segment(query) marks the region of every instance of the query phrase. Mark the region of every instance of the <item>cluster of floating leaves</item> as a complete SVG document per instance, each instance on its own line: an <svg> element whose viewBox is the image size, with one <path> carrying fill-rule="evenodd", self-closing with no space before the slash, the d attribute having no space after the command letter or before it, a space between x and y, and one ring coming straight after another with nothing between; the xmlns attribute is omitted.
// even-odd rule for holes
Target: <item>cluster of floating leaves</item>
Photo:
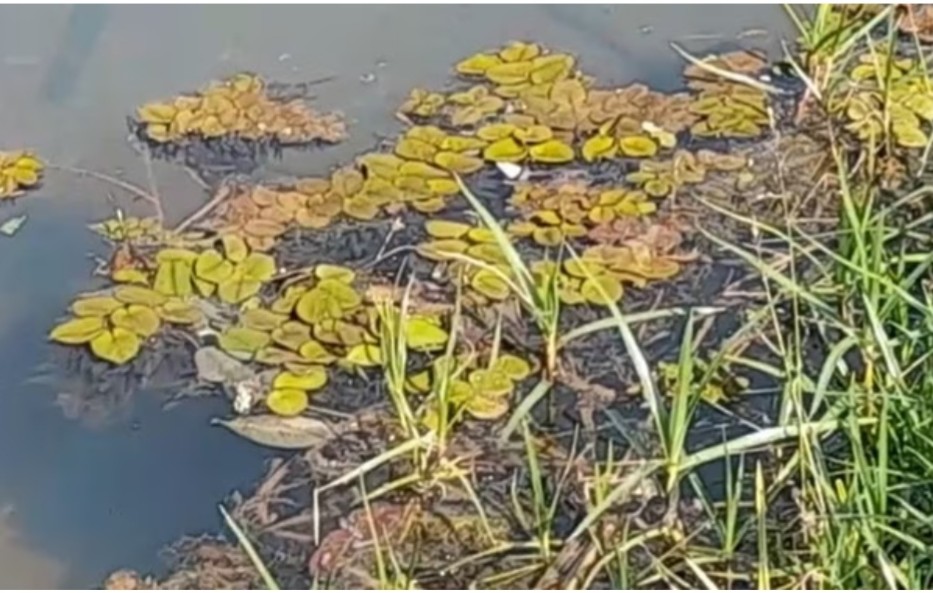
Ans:
<svg viewBox="0 0 933 593"><path fill-rule="evenodd" d="M469 287L482 296L495 301L506 300L511 295L510 281L512 273L507 258L500 248L491 230L456 221L438 219L427 221L425 228L431 239L418 247L418 253L424 258L439 262L452 262L451 275L457 280L463 277Z"/></svg>
<svg viewBox="0 0 933 593"><path fill-rule="evenodd" d="M745 139L758 137L771 125L768 96L763 90L746 84L725 80L698 65L691 65L685 72L689 88L699 92L688 108L700 119L691 126L691 133L698 137L738 138ZM735 52L709 58L703 62L721 70L753 76L767 67L767 60L761 55L750 52Z"/></svg>
<svg viewBox="0 0 933 593"><path fill-rule="evenodd" d="M581 260L532 263L533 275L543 285L556 277L560 298L567 305L602 305L622 298L625 286L640 286L677 275L684 260L677 252L682 230L655 221L656 200L685 185L702 181L710 171L735 171L745 166L744 157L679 149L678 135L717 129L716 135L736 137L749 122L761 127L756 100L733 84L705 78L705 72L691 72L691 88L698 93L663 95L638 84L618 89L592 89L592 81L574 70L575 60L533 44L513 43L499 50L475 55L455 67L470 84L447 94L415 90L401 110L422 121L409 127L388 150L367 153L325 177L301 179L288 185L236 187L201 226L209 236L179 234L162 228L155 219L117 217L93 228L117 245L144 246L111 276L118 286L103 294L79 299L72 305L72 317L52 330L51 339L66 344L88 344L95 356L119 365L130 361L166 324L189 325L216 335L218 348L242 364L267 367L265 407L279 416L298 416L309 406L310 395L326 386L331 365L349 369L382 366L380 307L353 270L321 263L304 275L282 280L270 251L290 228L323 229L337 220L364 221L410 209L427 214L442 212L461 189L456 176L467 177L495 161L553 166L581 160L628 159L625 182L597 189L581 183L516 184L510 203L523 217L507 225L510 234L550 248L579 238ZM187 134L274 137L280 141L335 140L344 133L338 120L313 116L322 128L297 123L298 106L269 100L258 78L239 75L200 94L142 108L139 115L151 140L174 141ZM444 217L426 222L429 240L416 248L422 257L442 263L475 304L512 298L513 274L491 230ZM498 352L479 367L475 359L462 363L461 375L449 385L455 412L492 420L505 413L514 385L533 372L533 363ZM446 312L414 308L402 328L409 349L431 353L435 367L408 376L411 394L427 396L436 392L442 351L449 340ZM713 99L743 113L738 124L718 110L707 113L697 106ZM438 409L422 407L424 424L436 423ZM719 65L748 72L759 65L732 62ZM255 120L261 108L269 120Z"/></svg>
<svg viewBox="0 0 933 593"><path fill-rule="evenodd" d="M575 61L571 55L548 52L538 45L516 42L496 51L476 54L456 65L458 75L474 82L479 79L484 83L447 95L416 88L400 110L403 114L436 119L440 122L462 129L474 127L475 136L489 143L484 153L485 159L500 162L519 162L527 160L545 164L560 164L573 161L578 150L587 162L619 155L638 158L654 156L659 150L676 146L676 133L689 128L699 119L690 109L690 94L659 94L640 84L617 89L590 89L591 81L574 70Z"/></svg>
<svg viewBox="0 0 933 593"><path fill-rule="evenodd" d="M235 323L224 329L219 338L219 346L235 358L280 368L266 399L267 408L278 414L288 416L300 414L307 407L309 393L322 388L327 382L326 366L334 364L351 367L368 367L382 365L383 357L379 344L380 320L377 309L354 287L356 273L344 267L323 264L315 267L312 275L285 287L267 307L259 306L245 310ZM404 330L408 348L418 351L432 351L442 348L449 337L439 315L416 312L406 318Z"/></svg>
<svg viewBox="0 0 933 593"><path fill-rule="evenodd" d="M44 167L41 161L32 153L25 151L14 151L12 152L0 152L0 200L18 197L23 194L25 190L38 184Z"/></svg>
<svg viewBox="0 0 933 593"><path fill-rule="evenodd" d="M69 306L72 317L53 328L49 335L52 340L67 345L88 345L95 356L117 365L128 363L138 355L144 342L158 333L164 324L193 325L201 323L203 319L201 311L189 301L144 286L128 284L119 286L102 294L78 298Z"/></svg>
<svg viewBox="0 0 933 593"><path fill-rule="evenodd" d="M464 77L481 78L493 86L493 93L498 96L511 99L535 96L547 96L555 84L576 75L574 71L575 59L568 54L550 53L537 44L532 43L514 42L497 51L476 54L458 63L455 67L456 72Z"/></svg>
<svg viewBox="0 0 933 593"><path fill-rule="evenodd" d="M583 304L602 305L620 300L623 296L623 287L626 282L642 288L649 282L671 278L680 272L680 264L673 258L661 253L644 243L635 242L629 245L617 246L604 245L587 248L582 252L579 260L566 260L561 264L549 261L534 262L530 268L541 286L555 279L558 293L562 303L569 305L579 305Z"/></svg>
<svg viewBox="0 0 933 593"><path fill-rule="evenodd" d="M925 148L929 141L929 125L933 118L933 90L923 65L919 60L909 58L891 59L879 50L862 54L849 72L848 79L853 88L841 99L830 108L838 112L844 112L849 123L845 126L862 141L880 144L885 135L885 101L887 101L887 115L890 126L890 132L897 145L906 148Z"/></svg>
<svg viewBox="0 0 933 593"><path fill-rule="evenodd" d="M515 237L529 237L541 246L559 246L564 240L586 236L589 227L606 223L621 217L633 217L653 213L656 209L656 204L650 200L644 191L624 188L594 188L582 182L570 182L561 184L543 184L525 183L517 184L509 201L522 213L524 220L510 224L507 230Z"/></svg>
<svg viewBox="0 0 933 593"><path fill-rule="evenodd" d="M335 114L319 114L299 100L285 102L272 99L267 95L264 82L259 77L249 74L238 74L226 80L212 84L199 93L179 96L169 101L148 103L138 108L136 116L141 125L141 131L146 139L159 143L178 142L189 136L212 138L233 135L250 140L274 140L283 144L300 144L318 141L333 143L342 140L346 135L345 125L341 117Z"/></svg>
<svg viewBox="0 0 933 593"><path fill-rule="evenodd" d="M216 295L225 304L240 304L256 296L264 283L275 274L274 260L268 255L250 252L244 241L237 236L226 236L221 239L222 251L208 249L198 252L181 248L163 248L141 267L123 269L111 276L119 285L105 294L76 300L70 307L74 317L55 327L49 335L52 340L66 344L89 344L92 352L99 358L118 364L124 364L136 357L143 342L157 333L162 321L182 325L195 325L205 321L198 300Z"/></svg>
<svg viewBox="0 0 933 593"><path fill-rule="evenodd" d="M534 370L529 362L511 354L501 354L479 369L463 357L450 358L443 355L435 359L430 369L409 377L409 384L415 393L439 392L442 388L447 388L447 396L444 400L454 407L454 418L458 416L461 411L479 420L495 420L505 415L509 409L509 399L517 384L531 375ZM426 407L421 422L430 429L438 430L440 415L435 401L433 406ZM444 387L439 384L445 380Z"/></svg>
<svg viewBox="0 0 933 593"><path fill-rule="evenodd" d="M701 183L710 171L735 172L747 166L747 158L740 155L730 155L703 149L694 153L684 150L677 150L669 160L648 160L640 162L638 170L627 175L625 180L644 190L651 197L665 197L681 186Z"/></svg>
<svg viewBox="0 0 933 593"><path fill-rule="evenodd" d="M533 262L531 268L538 285L544 287L555 277L562 302L569 305L589 304L606 305L606 299L617 302L622 296L624 282L643 288L649 281L666 279L675 276L680 270L680 265L672 252L680 244L680 236L646 234L648 241L631 239L620 245L602 245L586 248L581 255L581 263L570 259L561 265L548 261ZM513 272L489 229L474 227L462 222L443 220L433 220L426 223L426 229L432 239L418 247L419 254L428 259L440 262L452 262L452 275L458 279L462 276L470 290L492 301L503 301L512 295ZM652 233L660 232L663 227L657 227Z"/></svg>

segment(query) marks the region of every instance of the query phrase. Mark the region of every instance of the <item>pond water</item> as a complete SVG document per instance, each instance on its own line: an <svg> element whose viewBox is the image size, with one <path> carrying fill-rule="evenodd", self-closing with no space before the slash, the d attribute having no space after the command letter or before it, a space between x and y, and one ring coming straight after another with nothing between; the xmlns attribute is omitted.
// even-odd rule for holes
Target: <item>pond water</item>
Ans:
<svg viewBox="0 0 933 593"><path fill-rule="evenodd" d="M336 77L316 88L321 108L343 110L351 124L349 141L325 151L287 155L275 172L321 173L398 129L390 114L412 87L443 85L452 64L470 53L516 39L532 39L579 56L587 70L607 85L643 80L667 90L677 85L682 65L667 43L675 40L694 53L742 44L778 51L781 37L792 34L778 6L548 6L357 6L281 7L7 6L0 9L0 149L32 148L50 163L99 171L147 185L146 168L126 142L125 115L142 102L202 86L206 81L242 70L256 71L271 80L298 81ZM2 220L25 212L30 219L14 238L0 237L0 406L0 587L85 587L97 585L111 570L128 566L144 571L159 571L158 551L178 537L220 528L216 505L231 492L259 478L266 452L208 424L208 418L226 412L228 404L218 400L188 401L165 412L156 398L140 392L106 421L90 424L67 418L56 402L62 387L31 381L50 357L45 335L75 293L91 288L92 253L103 247L85 225L113 214L108 194L127 206L126 196L110 185L50 169L40 190L0 211ZM177 220L204 199L201 191L180 168L155 163L153 175L171 218Z"/></svg>

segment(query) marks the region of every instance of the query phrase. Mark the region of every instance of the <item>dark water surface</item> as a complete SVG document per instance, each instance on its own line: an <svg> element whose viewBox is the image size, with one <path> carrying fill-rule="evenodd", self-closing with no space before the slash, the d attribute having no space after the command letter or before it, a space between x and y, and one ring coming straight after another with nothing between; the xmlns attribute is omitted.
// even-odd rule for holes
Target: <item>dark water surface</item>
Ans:
<svg viewBox="0 0 933 593"><path fill-rule="evenodd" d="M614 6L549 5L545 6L319 6L315 7L205 6L3 6L0 14L0 149L31 147L49 162L117 174L145 186L146 169L126 142L125 115L142 102L202 86L207 80L248 69L271 79L296 82L334 75L337 79L317 88L321 108L344 110L351 124L351 140L324 152L289 155L276 169L318 174L398 129L390 114L412 87L444 85L452 64L471 53L517 39L532 39L579 56L583 68L607 85L643 80L667 89L677 86L681 61L666 45L673 40L696 52L743 44L777 50L781 35L791 34L779 6ZM267 453L207 424L209 417L226 412L225 401L191 401L165 412L150 394L140 393L108 423L94 427L66 418L55 402L58 389L45 384L25 383L50 356L44 336L76 292L90 288L91 254L103 247L85 224L112 215L107 192L127 203L114 187L50 170L41 189L15 204L0 207L0 220L26 212L30 220L14 238L0 237L0 556L0 587L94 587L110 571L125 566L158 571L158 551L180 535L219 529L216 504L231 491L259 477ZM183 171L157 162L154 173L170 217L178 219L204 198ZM736 37L753 29L762 33Z"/></svg>

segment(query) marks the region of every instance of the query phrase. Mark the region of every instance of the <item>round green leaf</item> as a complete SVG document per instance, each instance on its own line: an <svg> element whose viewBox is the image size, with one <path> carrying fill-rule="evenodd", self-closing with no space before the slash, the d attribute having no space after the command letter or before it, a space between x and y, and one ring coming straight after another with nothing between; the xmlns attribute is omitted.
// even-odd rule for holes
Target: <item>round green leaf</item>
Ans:
<svg viewBox="0 0 933 593"><path fill-rule="evenodd" d="M197 306L190 302L179 299L170 299L155 310L163 320L172 323L182 325L191 325L199 323L203 320L203 314Z"/></svg>
<svg viewBox="0 0 933 593"><path fill-rule="evenodd" d="M276 272L276 267L274 259L269 255L261 253L250 253L241 263L237 264L237 269L245 279L257 282L264 282L272 278Z"/></svg>
<svg viewBox="0 0 933 593"><path fill-rule="evenodd" d="M244 261L250 252L243 238L239 236L230 234L232 235L224 235L221 240L226 259L235 264Z"/></svg>
<svg viewBox="0 0 933 593"><path fill-rule="evenodd" d="M493 420L503 417L508 411L509 407L508 400L505 398L488 396L480 393L475 393L471 398L466 401L465 407L466 411L476 418L483 420Z"/></svg>
<svg viewBox="0 0 933 593"><path fill-rule="evenodd" d="M131 331L116 326L113 330L100 333L90 341L90 349L97 357L117 365L121 365L133 359L138 355L141 344L140 338Z"/></svg>
<svg viewBox="0 0 933 593"><path fill-rule="evenodd" d="M309 326L301 322L295 321L288 321L273 330L271 336L273 341L277 344L293 351L298 351L304 343L311 339L311 330Z"/></svg>
<svg viewBox="0 0 933 593"><path fill-rule="evenodd" d="M261 331L270 332L285 323L288 319L287 315L273 312L267 309L259 308L254 308L246 311L240 317L239 323L245 327Z"/></svg>
<svg viewBox="0 0 933 593"><path fill-rule="evenodd" d="M53 328L49 334L49 338L54 341L65 344L73 345L86 343L91 341L106 329L104 318L98 317L83 317L69 320Z"/></svg>
<svg viewBox="0 0 933 593"><path fill-rule="evenodd" d="M513 381L520 381L528 377L531 372L531 365L525 360L510 354L501 354L497 359L493 366L493 370L501 373Z"/></svg>
<svg viewBox="0 0 933 593"><path fill-rule="evenodd" d="M355 272L352 270L343 266L324 264L320 264L315 267L314 274L320 280L326 280L331 279L348 284L352 283L355 278Z"/></svg>
<svg viewBox="0 0 933 593"><path fill-rule="evenodd" d="M406 389L419 393L427 393L431 387L431 375L429 371L422 371L408 376L406 382Z"/></svg>
<svg viewBox="0 0 933 593"><path fill-rule="evenodd" d="M228 329L220 335L218 342L220 347L230 354L251 355L258 351L269 343L271 339L268 333L244 327L239 327L235 326Z"/></svg>
<svg viewBox="0 0 933 593"><path fill-rule="evenodd" d="M284 294L280 296L270 305L270 309L274 312L288 314L294 310L297 303L304 294L308 292L308 288L303 286L288 286L285 290Z"/></svg>
<svg viewBox="0 0 933 593"><path fill-rule="evenodd" d="M194 264L194 272L198 278L216 284L223 282L229 278L233 274L234 268L234 264L228 260L219 252L213 249L209 249L200 254Z"/></svg>
<svg viewBox="0 0 933 593"><path fill-rule="evenodd" d="M168 299L165 295L150 288L141 286L127 285L116 287L113 294L115 298L123 303L146 305L152 307L156 307L165 303Z"/></svg>
<svg viewBox="0 0 933 593"><path fill-rule="evenodd" d="M342 309L346 311L354 309L360 305L362 300L359 294L351 287L344 282L333 279L326 279L320 281L316 287L318 289L327 292L330 296Z"/></svg>
<svg viewBox="0 0 933 593"><path fill-rule="evenodd" d="M300 347L298 351L302 358L308 362L322 364L327 364L334 361L336 357L332 354L319 342L312 339L307 339Z"/></svg>
<svg viewBox="0 0 933 593"><path fill-rule="evenodd" d="M469 378L469 383L478 394L490 397L500 397L509 394L513 388L513 381L504 373L497 370L487 370L482 369L471 372Z"/></svg>
<svg viewBox="0 0 933 593"><path fill-rule="evenodd" d="M307 393L294 389L275 389L267 397L265 402L270 411L278 415L287 417L296 416L302 413L309 405Z"/></svg>
<svg viewBox="0 0 933 593"><path fill-rule="evenodd" d="M115 298L107 296L101 297L91 297L77 300L72 303L71 309L74 314L79 317L105 317L117 309L124 305Z"/></svg>
<svg viewBox="0 0 933 593"><path fill-rule="evenodd" d="M436 239L458 239L464 236L470 231L471 227L467 224L459 222L446 220L430 220L425 223L425 230L430 236Z"/></svg>
<svg viewBox="0 0 933 593"><path fill-rule="evenodd" d="M226 303L237 304L242 302L256 295L261 290L262 284L258 281L248 279L242 275L241 271L237 270L230 278L217 285L217 292L220 299Z"/></svg>
<svg viewBox="0 0 933 593"><path fill-rule="evenodd" d="M622 297L623 291L622 285L616 278L606 275L601 275L584 280L580 291L582 295L588 302L599 305L607 305L606 298L607 296L611 302L616 302Z"/></svg>
<svg viewBox="0 0 933 593"><path fill-rule="evenodd" d="M382 356L381 349L377 346L369 344L358 344L349 350L345 358L346 361L351 364L364 367L378 366L382 364Z"/></svg>
<svg viewBox="0 0 933 593"><path fill-rule="evenodd" d="M302 295L295 306L295 312L300 319L305 322L313 325L321 323L330 318L335 312L338 316L340 313L339 305L333 302L325 291L315 288L308 291Z"/></svg>
<svg viewBox="0 0 933 593"><path fill-rule="evenodd" d="M323 366L311 366L306 373L297 373L289 371L285 371L278 374L275 378L273 384L273 388L277 390L294 389L304 391L314 391L323 387L327 382L327 373Z"/></svg>
<svg viewBox="0 0 933 593"><path fill-rule="evenodd" d="M424 316L415 315L408 318L406 321L404 330L407 344L410 349L427 351L441 348L446 344L448 337L448 333L441 327L430 319Z"/></svg>
<svg viewBox="0 0 933 593"><path fill-rule="evenodd" d="M183 262L191 265L197 258L198 254L188 249L166 248L158 252L156 256L156 261L160 264L171 262Z"/></svg>
<svg viewBox="0 0 933 593"><path fill-rule="evenodd" d="M187 297L193 294L192 269L192 262L180 258L165 261L158 266L155 279L153 284L153 288L164 295L169 296Z"/></svg>
<svg viewBox="0 0 933 593"><path fill-rule="evenodd" d="M128 305L113 312L110 317L112 323L115 327L125 329L143 338L147 338L155 334L158 330L161 324L158 314L150 307L143 305Z"/></svg>
<svg viewBox="0 0 933 593"><path fill-rule="evenodd" d="M470 286L479 293L493 300L503 300L509 297L510 292L510 288L508 284L500 275L495 273L490 270L483 269L475 273L470 282Z"/></svg>
<svg viewBox="0 0 933 593"><path fill-rule="evenodd" d="M372 342L369 333L365 327L355 324L339 320L327 320L313 327L313 335L319 341L327 344L350 347L365 342Z"/></svg>
<svg viewBox="0 0 933 593"><path fill-rule="evenodd" d="M278 366L293 363L303 363L304 359L300 355L293 351L287 350L273 346L266 346L258 351L255 356L255 361L264 364L274 366Z"/></svg>

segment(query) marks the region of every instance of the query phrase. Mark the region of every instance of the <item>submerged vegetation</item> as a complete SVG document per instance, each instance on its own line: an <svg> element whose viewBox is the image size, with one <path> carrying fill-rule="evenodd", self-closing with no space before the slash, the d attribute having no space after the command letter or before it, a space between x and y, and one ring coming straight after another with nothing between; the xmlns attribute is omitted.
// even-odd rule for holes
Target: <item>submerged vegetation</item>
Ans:
<svg viewBox="0 0 933 593"><path fill-rule="evenodd" d="M558 588L725 587L790 588L926 588L933 585L933 540L931 343L929 159L933 114L928 52L933 30L929 7L820 6L807 16L788 7L799 41L779 63L750 48L687 61L683 92L661 93L639 83L608 89L582 71L584 59L518 40L463 59L445 90L415 89L398 109L405 131L327 174L258 182L229 173L260 171L265 152L337 142L346 135L341 118L309 109L301 92L244 73L178 98L141 105L130 124L142 146L156 157L182 156L209 183L209 201L172 227L165 221L156 195L154 216L116 216L91 226L112 248L98 271L105 286L76 297L48 337L97 372L151 369L146 353L181 359L193 368L186 394L229 398L230 415L214 423L281 454L249 497L233 496L221 513L234 538L181 541L174 573L162 583L121 570L107 584L114 587ZM0 154L0 199L37 184L42 166L33 156Z"/></svg>

